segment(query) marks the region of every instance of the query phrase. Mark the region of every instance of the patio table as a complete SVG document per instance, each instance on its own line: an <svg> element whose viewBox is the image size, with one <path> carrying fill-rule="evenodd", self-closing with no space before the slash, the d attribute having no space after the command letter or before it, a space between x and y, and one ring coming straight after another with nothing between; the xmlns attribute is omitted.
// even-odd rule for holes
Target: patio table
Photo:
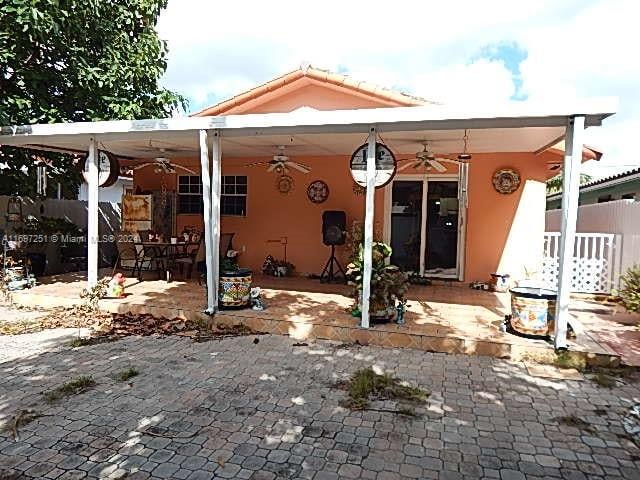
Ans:
<svg viewBox="0 0 640 480"><path fill-rule="evenodd" d="M155 263L159 272L164 272L164 277L167 282L172 281L172 271L175 259L182 255L189 256L189 247L197 247L199 242L179 242L175 243L155 241L139 241L133 242L137 252L139 247L141 247L139 254L145 257L149 257L151 264ZM142 275L140 270L140 277Z"/></svg>

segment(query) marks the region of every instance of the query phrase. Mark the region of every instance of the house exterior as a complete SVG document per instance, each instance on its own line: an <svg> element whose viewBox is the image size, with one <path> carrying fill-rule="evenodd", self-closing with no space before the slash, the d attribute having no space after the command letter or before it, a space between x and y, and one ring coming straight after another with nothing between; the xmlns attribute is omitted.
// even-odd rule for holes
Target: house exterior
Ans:
<svg viewBox="0 0 640 480"><path fill-rule="evenodd" d="M540 268L544 227L545 180L562 165L566 187L563 193L554 346L566 349L580 166L585 157L584 128L597 127L617 110L617 100L608 98L559 102L552 105L521 102L487 106L439 105L352 81L308 67L286 75L192 117L57 124L0 126L0 143L28 149L77 152L88 151L85 174L88 182L87 279L90 288L98 282L98 245L100 238L98 203L103 152L134 162L136 190L158 192L165 206L173 190L181 204L172 231L202 218L205 246L207 315L216 315L220 273L219 250L222 233L235 233L234 246L242 252L240 263L259 270L274 244L287 245L287 260L297 264L299 272L319 272L329 252L321 241L321 214L332 207L345 212L349 223L363 220L363 255L360 328L369 328L373 248L374 237L388 239L404 257L399 259L420 272L468 281L485 280L494 270L520 280ZM273 153L281 145L289 157L300 163L285 181L274 174ZM323 204L310 201L305 192L312 178L325 181L331 193ZM385 146L387 167L397 166L385 188L376 188L381 148ZM365 188L354 189L348 164L354 152L359 152L359 172ZM433 169L397 167L402 161L415 163L416 154L427 147L424 157ZM110 159L104 166L106 175L118 167ZM554 151L564 138L567 146L563 154ZM346 247L338 253L344 261L349 257ZM433 157L443 162L436 169ZM181 177L186 168L193 174ZM202 215L196 211L201 200Z"/></svg>
<svg viewBox="0 0 640 480"><path fill-rule="evenodd" d="M579 200L579 205L588 205L598 203L602 203L619 200L633 200L640 201L640 167L628 171L585 183L580 185ZM547 196L547 210L553 210L561 207L561 199L562 195L561 192L552 194Z"/></svg>
<svg viewBox="0 0 640 480"><path fill-rule="evenodd" d="M469 148L473 155L468 168L466 211L457 209L461 192L459 165L447 164L447 172L410 168L399 171L387 186L376 190L374 236L391 244L397 253L393 261L408 269L429 276L469 281L488 281L492 272L507 273L517 280L540 270L544 229L545 181L555 174L564 153L553 145L547 149L533 140L529 151L491 152L491 145L479 145L472 132L469 136ZM284 135L276 142L247 146L237 145L232 154L226 146L222 158L221 232L234 234L233 247L241 252L240 263L256 271L260 270L267 254L283 259L285 242L287 260L295 265L298 274L320 274L329 254L329 248L322 243L321 219L323 210L339 210L347 212L347 228L364 219L363 195L354 187L349 168L350 156L338 141L315 146L321 154L308 155L306 139L295 135ZM434 102L354 81L347 77L308 67L290 73L196 113L196 117L314 111L332 111L389 107L436 106ZM203 227L202 202L193 185L199 182L198 175L157 175L152 168L134 171L135 191L156 191L164 188L177 194L175 230L179 234L185 227L201 231ZM397 139L381 131L380 137L394 153L400 168L422 150L422 141L430 141L435 152L455 154L462 151L464 130L428 138L419 135ZM308 175L294 170L289 173L294 183L292 190L284 195L276 187L278 176L263 165L246 166L258 162L268 162L280 144L291 159L310 167ZM510 167L520 173L520 187L512 194L497 193L492 182L494 172ZM307 195L308 185L317 180L325 182L330 190L327 200L319 204L311 202ZM174 155L171 161L199 171L199 158ZM338 257L344 266L349 260L349 247L338 247ZM448 202L451 215L443 215L435 203ZM411 215L406 215L407 202L414 204Z"/></svg>

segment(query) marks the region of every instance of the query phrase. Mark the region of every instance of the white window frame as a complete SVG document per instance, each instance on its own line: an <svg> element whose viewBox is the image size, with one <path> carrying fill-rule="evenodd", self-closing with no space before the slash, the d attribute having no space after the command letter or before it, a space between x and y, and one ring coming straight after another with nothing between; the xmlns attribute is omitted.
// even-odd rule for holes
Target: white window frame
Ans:
<svg viewBox="0 0 640 480"><path fill-rule="evenodd" d="M389 184L384 187L384 213L383 238L385 243L390 244L391 240L391 228L392 194L393 182L398 181L423 181L421 239L420 264L420 275L425 275L425 250L427 231L426 218L428 186L428 181L458 181L458 187L459 208L458 219L459 223L458 230L457 261L456 275L428 275L433 278L446 278L464 280L464 269L466 234L466 224L467 220L466 209L466 185L461 185L461 172L458 173L428 174L397 174ZM464 198L461 197L461 189L464 189Z"/></svg>
<svg viewBox="0 0 640 480"><path fill-rule="evenodd" d="M246 218L248 215L248 189L249 179L248 174L245 173L241 174L222 174L220 189L221 193L220 204L221 210L220 214L221 216L237 218ZM234 196L241 197L245 197L245 211L244 215L227 214L223 213L222 208L222 197L226 197L224 196L230 197ZM240 177L238 176L247 178L246 185L247 189L246 193L242 194L235 193L235 194L224 194L225 177Z"/></svg>
<svg viewBox="0 0 640 480"><path fill-rule="evenodd" d="M199 215L204 212L187 213L183 212L178 212L178 207L180 203L179 196L199 196L202 202L203 193L202 188L202 179L201 175L178 175L176 187L177 202L176 209L176 214L181 215ZM200 187L200 193L186 192L180 192L180 179L183 177L191 177L198 178ZM188 184L191 185L191 183Z"/></svg>

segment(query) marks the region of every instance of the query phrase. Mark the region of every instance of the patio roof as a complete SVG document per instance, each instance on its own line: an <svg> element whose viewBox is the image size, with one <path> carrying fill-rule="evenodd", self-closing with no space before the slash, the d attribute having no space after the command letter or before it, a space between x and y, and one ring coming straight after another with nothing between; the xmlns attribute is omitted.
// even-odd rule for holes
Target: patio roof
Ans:
<svg viewBox="0 0 640 480"><path fill-rule="evenodd" d="M461 151L463 129L470 129L470 150L475 153L490 152L533 152L550 148L563 138L568 118L575 115L585 115L585 126L597 126L616 111L617 102L609 97L566 105L541 106L526 102L508 104L481 109L468 107L432 105L427 106L327 111L301 110L285 113L235 115L212 117L183 117L162 119L130 120L8 126L0 128L0 144L36 149L85 153L91 137L97 137L100 147L122 157L145 158L158 156L158 148L170 148L176 156L198 155L199 149L198 131L215 129L221 132L224 154L228 156L251 156L272 154L275 145L287 145L292 154L320 155L348 154L365 141L369 127L375 126L381 137L398 153L414 153L423 141L431 141L435 154Z"/></svg>

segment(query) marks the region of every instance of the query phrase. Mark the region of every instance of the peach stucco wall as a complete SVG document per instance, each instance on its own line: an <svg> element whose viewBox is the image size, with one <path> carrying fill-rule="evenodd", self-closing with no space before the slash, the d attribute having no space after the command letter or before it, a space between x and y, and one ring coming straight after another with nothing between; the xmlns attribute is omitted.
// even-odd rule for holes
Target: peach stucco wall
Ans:
<svg viewBox="0 0 640 480"><path fill-rule="evenodd" d="M290 173L296 183L293 191L288 194L278 193L276 186L276 174L267 172L264 166L248 167L241 166L258 159L245 159L223 158L222 175L244 175L248 176L247 217L222 216L221 221L222 233L235 233L233 243L234 248L241 251L240 264L259 271L266 256L270 254L277 258L283 258L284 249L280 242L281 238L287 237L287 260L295 265L299 273L320 273L329 255L330 249L322 244L321 225L322 212L326 210L345 210L348 228L354 221L362 221L364 217L364 196L353 193L348 157L305 157L296 159L310 166L312 170L310 174ZM329 184L330 193L327 201L321 204L315 204L308 200L306 192L309 183L320 178ZM159 176L154 174L152 169L142 169L135 172L134 183L147 190L159 189ZM202 229L203 221L200 215L177 215L176 226L178 233L187 225ZM376 193L376 229L381 235L383 222L383 190ZM165 176L167 188L173 190L176 184L176 175ZM347 246L337 248L341 262L347 262ZM179 163L197 168L195 160L178 160Z"/></svg>
<svg viewBox="0 0 640 480"><path fill-rule="evenodd" d="M351 177L348 167L349 159L345 156L322 157L301 157L296 159L312 167L310 175L294 172L295 188L291 193L284 195L278 192L275 185L276 174L266 172L263 166L249 167L242 166L258 159L223 158L223 175L248 175L247 217L222 217L222 232L235 234L233 247L242 251L240 263L258 271L268 253L282 259L284 251L280 243L270 241L287 237L287 259L296 265L299 273L320 273L330 249L322 244L321 229L321 218L323 210L346 210L348 225L355 221L362 221L364 214L364 196L353 194ZM516 279L525 277L525 271L534 272L539 269L544 229L544 219L546 167L544 158L527 153L474 154L469 171L469 205L467 216L464 281L487 280L491 272L509 273ZM492 175L498 168L511 167L517 169L522 177L522 185L515 193L508 195L497 194L492 185ZM309 182L322 178L330 187L329 199L323 204L314 204L307 199L306 190ZM160 177L149 168L136 171L134 183L142 189L160 189ZM375 217L377 237L381 239L384 221L384 191L376 191ZM187 225L202 229L203 221L200 215L178 215L176 223L178 233ZM167 175L164 180L168 190L175 190L176 175ZM175 161L199 170L196 159L179 159ZM347 261L347 248L343 246L337 250L343 263Z"/></svg>
<svg viewBox="0 0 640 480"><path fill-rule="evenodd" d="M283 196L275 187L276 175L261 167L243 167L245 163L255 162L258 158L225 158L223 145L222 175L248 175L247 217L222 217L222 232L235 232L234 247L242 252L239 263L259 271L266 254L283 257L283 248L280 243L268 241L287 237L287 259L295 264L299 273L320 273L329 254L329 248L322 244L321 217L324 210L346 210L348 223L362 221L364 214L364 197L353 193L348 156L316 157L295 156L297 160L311 166L311 174L291 173L296 183L293 192ZM529 153L474 154L469 171L469 208L467 214L464 281L487 280L492 272L508 273L517 279L540 269L544 228L545 188L548 154L536 155ZM286 112L304 106L320 109L365 108L389 106L376 99L305 78L270 92L231 109L228 114ZM501 167L513 167L521 173L522 186L512 195L500 195L492 187L492 174ZM307 200L306 190L309 183L317 178L328 182L330 193L328 200L319 206ZM135 171L134 185L142 190L159 190L162 176L153 173L153 167ZM375 213L376 237L382 238L384 219L384 191L376 191ZM176 221L178 233L186 226L203 227L201 215L178 215ZM171 159L199 171L198 159ZM176 190L176 175L165 175L164 179L167 190ZM346 264L346 247L341 247L337 253Z"/></svg>
<svg viewBox="0 0 640 480"><path fill-rule="evenodd" d="M544 227L546 164L544 158L529 153L474 154L469 170L467 226L465 274L465 281L486 280L492 272L507 273L518 279L525 277L525 269L531 272L539 270L542 254ZM506 195L496 192L492 184L492 176L497 169L507 167L514 168L520 172L522 180L520 188L512 194Z"/></svg>
<svg viewBox="0 0 640 480"><path fill-rule="evenodd" d="M365 92L361 92L331 84L327 84L307 77L303 77L289 84L283 85L276 89L245 101L237 105L232 106L224 111L224 115L255 113L278 113L289 112L302 107L309 107L318 110L332 110L405 106L390 99L383 99L371 96Z"/></svg>

